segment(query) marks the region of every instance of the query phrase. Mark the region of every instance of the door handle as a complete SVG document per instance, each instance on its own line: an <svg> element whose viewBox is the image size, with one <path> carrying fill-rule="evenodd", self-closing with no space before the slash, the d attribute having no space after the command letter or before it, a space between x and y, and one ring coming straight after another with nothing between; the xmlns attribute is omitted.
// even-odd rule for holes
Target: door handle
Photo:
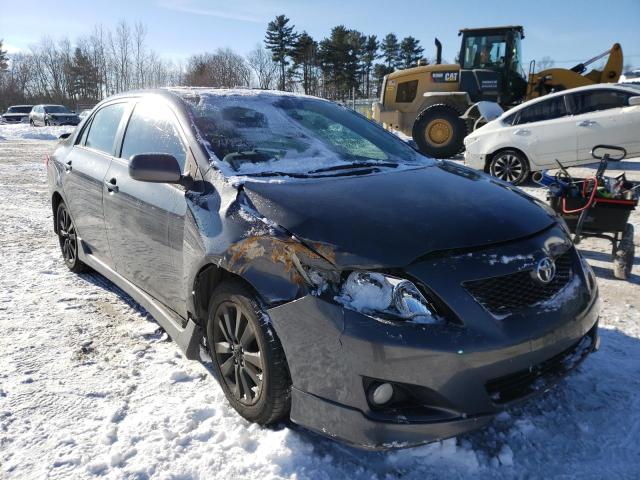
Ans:
<svg viewBox="0 0 640 480"><path fill-rule="evenodd" d="M64 168L66 172L71 172L72 170L72 162L70 159L69 161L65 163Z"/></svg>
<svg viewBox="0 0 640 480"><path fill-rule="evenodd" d="M116 178L111 178L109 181L105 181L105 185L108 191L112 193L116 193L119 191L119 187L117 186L117 182Z"/></svg>
<svg viewBox="0 0 640 480"><path fill-rule="evenodd" d="M530 134L531 133L530 130L526 129L519 129L515 131L514 134L522 136L526 136Z"/></svg>
<svg viewBox="0 0 640 480"><path fill-rule="evenodd" d="M590 120L584 120L577 123L578 126L585 127L591 126L596 124L597 122Z"/></svg>

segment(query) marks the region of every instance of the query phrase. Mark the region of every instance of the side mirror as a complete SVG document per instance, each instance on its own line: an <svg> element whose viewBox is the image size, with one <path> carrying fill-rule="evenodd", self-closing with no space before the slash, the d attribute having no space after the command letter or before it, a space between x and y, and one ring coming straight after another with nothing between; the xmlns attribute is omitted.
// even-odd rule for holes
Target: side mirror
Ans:
<svg viewBox="0 0 640 480"><path fill-rule="evenodd" d="M130 158L129 167L129 174L132 179L144 182L182 184L182 172L179 164L174 155L157 153L149 153L135 155Z"/></svg>
<svg viewBox="0 0 640 480"><path fill-rule="evenodd" d="M633 96L628 99L629 106L636 106L640 105L640 96Z"/></svg>

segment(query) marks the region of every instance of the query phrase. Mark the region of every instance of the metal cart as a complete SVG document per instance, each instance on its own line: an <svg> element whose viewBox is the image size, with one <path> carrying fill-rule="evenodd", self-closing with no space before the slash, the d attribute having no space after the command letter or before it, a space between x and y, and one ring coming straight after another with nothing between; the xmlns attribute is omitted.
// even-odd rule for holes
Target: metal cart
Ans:
<svg viewBox="0 0 640 480"><path fill-rule="evenodd" d="M559 162L560 168L552 183L544 184L549 188L548 199L552 208L563 217L574 236L574 243L579 244L582 238L595 237L609 240L612 244L613 269L615 278L628 279L634 262L635 252L633 224L628 223L630 214L638 204L640 184L628 181L624 173L616 177L605 177L604 175L609 161L621 161L626 155L626 150L621 147L606 145L598 145L592 149L591 153L594 158L601 161L595 177L583 179L573 178ZM612 156L609 151L618 152L617 155Z"/></svg>

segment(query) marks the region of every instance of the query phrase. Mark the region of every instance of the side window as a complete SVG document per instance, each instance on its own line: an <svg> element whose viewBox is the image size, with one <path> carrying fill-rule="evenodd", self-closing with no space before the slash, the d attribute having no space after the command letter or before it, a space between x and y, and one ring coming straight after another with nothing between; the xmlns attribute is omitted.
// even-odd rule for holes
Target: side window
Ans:
<svg viewBox="0 0 640 480"><path fill-rule="evenodd" d="M418 80L414 80L406 82L399 83L397 88L396 99L396 103L408 103L413 102L416 97L418 85Z"/></svg>
<svg viewBox="0 0 640 480"><path fill-rule="evenodd" d="M503 118L502 122L507 125L514 125L515 122L518 115L518 112L515 112Z"/></svg>
<svg viewBox="0 0 640 480"><path fill-rule="evenodd" d="M518 124L523 124L553 119L563 117L568 115L567 109L566 109L564 96L559 96L543 101L538 102L520 111L520 115L518 120Z"/></svg>
<svg viewBox="0 0 640 480"><path fill-rule="evenodd" d="M114 142L118 127L125 108L126 103L117 103L101 108L95 115L91 123L86 139L85 146L111 155L113 151Z"/></svg>
<svg viewBox="0 0 640 480"><path fill-rule="evenodd" d="M614 90L607 90L603 89L573 94L572 98L574 105L575 113L580 114L603 110L628 106L628 100L630 95L626 93Z"/></svg>
<svg viewBox="0 0 640 480"><path fill-rule="evenodd" d="M160 105L143 102L136 105L127 127L120 157L129 160L133 155L147 153L163 153L173 155L178 161L183 171L186 160L186 151L176 127L173 113L164 105Z"/></svg>

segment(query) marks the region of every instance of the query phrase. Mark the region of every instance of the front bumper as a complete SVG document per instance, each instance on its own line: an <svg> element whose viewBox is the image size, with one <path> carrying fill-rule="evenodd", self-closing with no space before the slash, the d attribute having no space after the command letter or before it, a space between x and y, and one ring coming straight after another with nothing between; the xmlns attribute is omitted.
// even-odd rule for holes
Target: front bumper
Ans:
<svg viewBox="0 0 640 480"><path fill-rule="evenodd" d="M48 120L50 126L76 126L79 124L80 120L61 120L49 119L51 120Z"/></svg>
<svg viewBox="0 0 640 480"><path fill-rule="evenodd" d="M470 152L469 150L465 150L464 155L464 162L465 166L479 170L484 170L486 161L486 155L483 154Z"/></svg>
<svg viewBox="0 0 640 480"><path fill-rule="evenodd" d="M503 319L494 318L469 296L460 296L460 276L469 275L473 268L482 269L487 257L482 255L463 256L454 265L452 258L442 261L453 267L447 276L443 274L444 264L429 262L414 267L410 274L430 281L445 303L453 305L457 316L465 321L465 325L422 325L404 322L383 322L344 308L324 299L310 296L270 309L268 313L279 336L287 357L293 382L291 419L304 427L347 443L367 449L381 449L415 445L451 437L486 425L494 415L515 403L546 391L581 362L598 345L597 326L599 306L597 288L587 292L586 282L578 296L553 310L541 309ZM377 409L371 406L367 397L368 381L387 382L413 391L417 400L407 408ZM529 240L533 245L559 234L553 230L538 238ZM491 265L491 271L508 270L512 265ZM504 254L511 255L510 247L500 247Z"/></svg>

